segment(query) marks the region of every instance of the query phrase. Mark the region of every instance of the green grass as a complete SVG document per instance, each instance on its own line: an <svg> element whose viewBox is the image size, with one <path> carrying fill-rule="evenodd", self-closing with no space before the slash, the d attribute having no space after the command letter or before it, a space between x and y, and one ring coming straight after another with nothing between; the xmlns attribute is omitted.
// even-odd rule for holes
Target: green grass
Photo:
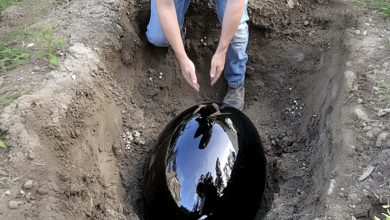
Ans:
<svg viewBox="0 0 390 220"><path fill-rule="evenodd" d="M382 94L382 98L383 97L381 101L385 103L390 103L390 83L385 82L384 80L381 80L377 82L377 84L379 91L378 91L381 96Z"/></svg>
<svg viewBox="0 0 390 220"><path fill-rule="evenodd" d="M390 220L390 205L383 205L385 206L381 206L387 211L382 213L381 214L386 218L383 220ZM374 216L374 220L380 220L382 219L376 216Z"/></svg>
<svg viewBox="0 0 390 220"><path fill-rule="evenodd" d="M54 37L54 31L52 27L45 27L42 31L42 33L38 40L41 44L41 48L37 53L37 57L40 58L46 58L48 61L51 67L55 68L59 66L59 59L57 55L57 51L61 49L65 43L65 39L64 38L60 38Z"/></svg>
<svg viewBox="0 0 390 220"><path fill-rule="evenodd" d="M2 149L6 149L7 147L4 141L4 139L3 141L0 137L0 151Z"/></svg>
<svg viewBox="0 0 390 220"><path fill-rule="evenodd" d="M16 92L2 99L0 99L0 109L2 109L10 104L15 100L17 99L22 95L21 92Z"/></svg>
<svg viewBox="0 0 390 220"><path fill-rule="evenodd" d="M381 11L385 17L390 17L390 0L361 0L366 6L375 8Z"/></svg>
<svg viewBox="0 0 390 220"><path fill-rule="evenodd" d="M31 30L26 26L21 26L13 29L3 37L3 41L0 41L0 73L8 70L13 69L27 62L30 57L39 59L46 60L50 67L55 68L59 67L60 58L58 54L63 48L65 42L65 38L56 36L54 29L51 27L45 27L41 30L35 31ZM3 42L18 42L19 47L15 46L11 47L7 45ZM30 44L28 43L33 43L32 47L27 48L25 44Z"/></svg>
<svg viewBox="0 0 390 220"><path fill-rule="evenodd" d="M0 73L9 70L13 69L25 63L29 57L28 53L26 49L17 47L15 48L11 47L7 45L3 42L0 42Z"/></svg>
<svg viewBox="0 0 390 220"><path fill-rule="evenodd" d="M21 0L0 0L0 12L1 12L7 8L8 7L14 4L23 1Z"/></svg>

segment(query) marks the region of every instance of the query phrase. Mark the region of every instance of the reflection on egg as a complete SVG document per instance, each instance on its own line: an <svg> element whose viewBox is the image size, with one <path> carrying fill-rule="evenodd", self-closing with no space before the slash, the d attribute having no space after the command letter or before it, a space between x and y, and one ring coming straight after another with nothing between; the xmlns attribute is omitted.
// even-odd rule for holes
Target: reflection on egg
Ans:
<svg viewBox="0 0 390 220"><path fill-rule="evenodd" d="M153 220L162 219L167 220L210 219L253 219L259 207L265 185L266 167L266 161L258 132L247 116L235 108L208 103L189 108L172 120L160 135L154 148L146 172L144 190L146 219Z"/></svg>

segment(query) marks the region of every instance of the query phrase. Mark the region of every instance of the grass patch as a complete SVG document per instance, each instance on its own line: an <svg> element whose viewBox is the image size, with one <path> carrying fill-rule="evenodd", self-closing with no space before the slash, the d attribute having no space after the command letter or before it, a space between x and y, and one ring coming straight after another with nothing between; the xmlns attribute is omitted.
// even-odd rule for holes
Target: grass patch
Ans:
<svg viewBox="0 0 390 220"><path fill-rule="evenodd" d="M0 99L0 109L2 109L10 104L15 100L19 98L22 94L21 92L16 92L14 93L9 96L4 98L5 99Z"/></svg>
<svg viewBox="0 0 390 220"><path fill-rule="evenodd" d="M383 208L384 210L385 208L385 212L381 213L382 215L383 217L384 215L384 220L390 220L390 205L386 205L382 206ZM374 216L374 220L382 220L382 219L376 216Z"/></svg>
<svg viewBox="0 0 390 220"><path fill-rule="evenodd" d="M39 58L43 58L47 59L51 67L55 68L59 66L59 58L56 52L61 51L61 50L65 43L65 39L64 38L60 38L54 37L54 31L52 27L45 27L43 30L38 42L41 42L41 48L37 53L37 57Z"/></svg>
<svg viewBox="0 0 390 220"><path fill-rule="evenodd" d="M385 82L384 80L379 80L381 81L377 82L378 89L380 90L378 92L382 97L381 103L382 102L389 104L390 102L390 83Z"/></svg>
<svg viewBox="0 0 390 220"><path fill-rule="evenodd" d="M0 42L0 73L9 70L13 69L25 63L29 57L28 53L27 53L26 49L22 48L17 48L19 47L13 48L11 47L2 42Z"/></svg>
<svg viewBox="0 0 390 220"><path fill-rule="evenodd" d="M7 8L8 7L14 4L23 1L21 0L0 0L0 12L1 12Z"/></svg>
<svg viewBox="0 0 390 220"><path fill-rule="evenodd" d="M385 17L390 17L390 0L361 0L365 6L371 7L377 9L381 11Z"/></svg>
<svg viewBox="0 0 390 220"><path fill-rule="evenodd" d="M62 37L55 34L55 30L49 26L44 28L40 30L32 30L25 26L19 26L21 27L14 28L4 36L2 41L0 41L0 73L8 70L13 69L20 65L25 63L29 58L36 59L46 60L49 66L56 69L59 65L61 52L65 43L65 37ZM18 42L19 47L15 48L12 48L6 45L6 44L1 42Z"/></svg>
<svg viewBox="0 0 390 220"><path fill-rule="evenodd" d="M8 148L7 147L7 146L5 142L5 141L0 138L0 150Z"/></svg>

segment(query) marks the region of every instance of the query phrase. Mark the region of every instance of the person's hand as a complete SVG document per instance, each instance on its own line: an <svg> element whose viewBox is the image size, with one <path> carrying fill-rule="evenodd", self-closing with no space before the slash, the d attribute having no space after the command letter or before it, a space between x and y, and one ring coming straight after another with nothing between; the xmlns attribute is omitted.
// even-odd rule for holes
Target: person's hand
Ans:
<svg viewBox="0 0 390 220"><path fill-rule="evenodd" d="M193 63L188 57L184 58L179 60L179 61L182 74L187 83L194 89L199 92L200 86L197 81L197 78L194 64Z"/></svg>
<svg viewBox="0 0 390 220"><path fill-rule="evenodd" d="M211 81L211 86L213 86L218 80L224 68L226 56L226 54L227 53L223 52L216 51L212 58L211 65L210 75Z"/></svg>

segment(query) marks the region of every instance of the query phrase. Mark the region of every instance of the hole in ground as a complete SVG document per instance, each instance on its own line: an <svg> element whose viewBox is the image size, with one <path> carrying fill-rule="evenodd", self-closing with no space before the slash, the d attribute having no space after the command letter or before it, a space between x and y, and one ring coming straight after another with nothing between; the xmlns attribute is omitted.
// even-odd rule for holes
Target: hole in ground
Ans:
<svg viewBox="0 0 390 220"><path fill-rule="evenodd" d="M326 191L332 170L333 146L336 139L331 135L337 127L338 113L340 106L339 99L342 82L342 76L347 52L342 43L344 30L349 22L349 17L340 15L339 10L334 10L333 15L324 15L319 13L313 26L317 34L315 39L307 36L303 26L295 29L297 35L281 36L252 25L248 50L249 58L246 83L247 92L245 112L252 120L260 132L267 154L268 164L267 187L263 202L256 219L275 219L313 217L319 213L322 198ZM197 67L197 72L201 86L201 93L197 94L190 89L183 80L173 53L170 49L153 47L146 42L144 34L149 12L147 3L129 4L130 17L122 17L122 25L125 30L122 53L110 55L115 64L110 65L121 90L125 109L123 113L124 131L135 134L140 131L139 140L128 142L125 156L121 159L120 174L126 191L124 208L126 216L135 213L142 219L143 214L142 199L142 189L143 169L154 142L162 128L177 114L188 107L203 101L220 101L226 89L222 79L213 89L209 85L209 75L210 61L218 41L220 27L210 5L198 3L191 6L188 12L186 21L187 33L185 43L187 51ZM329 18L337 15L336 21Z"/></svg>

